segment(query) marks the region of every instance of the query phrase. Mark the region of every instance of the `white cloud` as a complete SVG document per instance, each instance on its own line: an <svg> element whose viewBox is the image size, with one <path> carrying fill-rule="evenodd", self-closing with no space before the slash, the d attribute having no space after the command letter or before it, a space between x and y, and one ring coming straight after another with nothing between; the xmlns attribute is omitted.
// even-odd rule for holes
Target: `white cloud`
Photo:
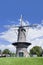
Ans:
<svg viewBox="0 0 43 65"><path fill-rule="evenodd" d="M11 42L11 43L16 41L17 39L17 30L16 30L12 28L11 27L8 31L4 32L1 33L4 35L0 36L0 38L3 38L8 41ZM14 32L14 30L15 30L15 31Z"/></svg>
<svg viewBox="0 0 43 65"><path fill-rule="evenodd" d="M41 37L39 36L43 36L43 26L41 26L41 29L37 29L37 28L32 29L32 28L28 30L28 35L27 38L28 36L30 40L36 38Z"/></svg>
<svg viewBox="0 0 43 65"><path fill-rule="evenodd" d="M29 28L27 28L26 32L27 30L26 35L26 40L27 42L31 42L32 46L31 44L28 48L28 50L34 46L37 45L42 47L43 49L43 27L40 23L40 25L38 24L37 28L32 29L34 28L27 29ZM17 31L14 27L14 25L12 26L11 27L8 31L1 33L4 34L0 36L0 38L3 38L8 41L12 43L12 42L16 42L17 40L17 35L18 35ZM9 49L13 50L13 47L10 45L6 47L10 48ZM24 25L27 23L23 22ZM2 45L1 47L3 47ZM41 37L42 37L42 38L41 39ZM5 46L4 45L4 47L5 47Z"/></svg>
<svg viewBox="0 0 43 65"><path fill-rule="evenodd" d="M4 49L8 49L12 52L16 52L16 47L14 47L14 46L10 44L11 45L4 45L0 44L0 48L3 52Z"/></svg>

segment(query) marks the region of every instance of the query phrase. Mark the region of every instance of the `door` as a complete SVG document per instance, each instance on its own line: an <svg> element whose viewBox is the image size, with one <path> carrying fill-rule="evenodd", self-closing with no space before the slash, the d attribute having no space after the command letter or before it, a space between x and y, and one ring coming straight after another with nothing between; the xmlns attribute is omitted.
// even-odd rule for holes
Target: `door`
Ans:
<svg viewBox="0 0 43 65"><path fill-rule="evenodd" d="M19 57L23 57L24 55L24 53L23 52L19 52Z"/></svg>

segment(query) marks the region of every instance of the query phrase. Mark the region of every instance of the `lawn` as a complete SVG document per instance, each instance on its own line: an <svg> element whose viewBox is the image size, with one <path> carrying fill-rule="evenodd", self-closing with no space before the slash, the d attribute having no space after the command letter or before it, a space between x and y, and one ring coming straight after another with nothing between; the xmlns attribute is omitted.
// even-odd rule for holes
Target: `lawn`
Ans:
<svg viewBox="0 0 43 65"><path fill-rule="evenodd" d="M43 65L43 58L39 57L40 58L0 58L0 65Z"/></svg>

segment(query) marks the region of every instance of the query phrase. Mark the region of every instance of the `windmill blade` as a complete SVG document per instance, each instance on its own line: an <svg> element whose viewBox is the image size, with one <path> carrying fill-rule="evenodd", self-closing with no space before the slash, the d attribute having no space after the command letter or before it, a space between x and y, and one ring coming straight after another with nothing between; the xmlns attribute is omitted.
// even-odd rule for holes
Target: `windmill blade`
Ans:
<svg viewBox="0 0 43 65"><path fill-rule="evenodd" d="M30 27L37 27L37 25L35 24L31 25L28 26Z"/></svg>
<svg viewBox="0 0 43 65"><path fill-rule="evenodd" d="M21 26L17 25L4 25L3 27L6 29L15 28L13 29L17 29Z"/></svg>
<svg viewBox="0 0 43 65"><path fill-rule="evenodd" d="M33 24L35 25L31 25L21 26L24 27L37 27L39 25Z"/></svg>
<svg viewBox="0 0 43 65"><path fill-rule="evenodd" d="M27 25L23 26L19 25L12 25L8 26L10 25L6 25L3 27L7 29L14 28L12 29L16 30L21 27L35 27L39 26L35 24L33 25Z"/></svg>

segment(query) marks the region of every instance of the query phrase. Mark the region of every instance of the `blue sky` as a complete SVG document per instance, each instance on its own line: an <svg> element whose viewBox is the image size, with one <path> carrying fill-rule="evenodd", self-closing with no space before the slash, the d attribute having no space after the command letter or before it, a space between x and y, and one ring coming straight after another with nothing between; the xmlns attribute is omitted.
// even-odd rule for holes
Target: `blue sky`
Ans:
<svg viewBox="0 0 43 65"><path fill-rule="evenodd" d="M41 23L41 20L43 20L43 0L0 0L0 32L5 30L6 29L3 30L3 25L6 25L11 24L9 25L14 24L8 21L14 21L14 23L18 23L18 19L19 19L21 14L22 14L24 19L28 20L29 22L33 24L34 23Z"/></svg>
<svg viewBox="0 0 43 65"><path fill-rule="evenodd" d="M27 20L32 24L36 24L34 23L41 24L41 22L43 19L43 0L0 0L0 33L6 32L7 30L5 27L4 29L4 25L9 25L18 24L19 23L18 19L20 18L21 14L23 15L23 19L26 20ZM0 43L2 44L6 44L6 45L10 43L2 38L0 38ZM3 35L1 34L0 34L1 37Z"/></svg>
<svg viewBox="0 0 43 65"><path fill-rule="evenodd" d="M21 14L22 14L25 20L26 18L28 20L32 23L40 23L43 18L43 0L0 0L0 26L1 26L5 24L11 24L10 22L8 23L8 20L14 21L18 21L18 17L19 19Z"/></svg>

